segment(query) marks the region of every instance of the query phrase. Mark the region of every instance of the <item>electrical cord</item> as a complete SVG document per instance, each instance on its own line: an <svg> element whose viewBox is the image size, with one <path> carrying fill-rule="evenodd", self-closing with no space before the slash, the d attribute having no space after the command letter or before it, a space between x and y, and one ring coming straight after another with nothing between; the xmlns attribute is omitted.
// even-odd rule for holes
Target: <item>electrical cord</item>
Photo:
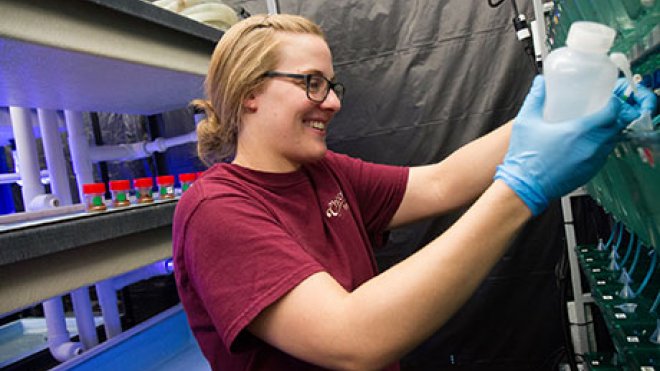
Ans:
<svg viewBox="0 0 660 371"><path fill-rule="evenodd" d="M494 3L493 0L488 0L488 3L490 7L495 8L501 5L505 0L499 0L498 2Z"/></svg>

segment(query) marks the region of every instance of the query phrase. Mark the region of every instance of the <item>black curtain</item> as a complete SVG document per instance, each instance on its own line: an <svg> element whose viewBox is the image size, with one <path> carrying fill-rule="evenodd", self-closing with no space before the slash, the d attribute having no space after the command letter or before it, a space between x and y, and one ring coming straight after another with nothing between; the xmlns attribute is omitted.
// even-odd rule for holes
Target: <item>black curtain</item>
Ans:
<svg viewBox="0 0 660 371"><path fill-rule="evenodd" d="M497 8L491 8L487 1L457 0L279 0L281 12L303 15L319 23L324 30L333 53L336 76L348 87L342 109L330 125L328 141L330 149L374 162L415 166L440 161L462 145L492 130L515 116L534 77L534 70L513 30L511 3L507 1ZM436 334L402 361L403 370L550 370L562 354L562 328L560 317L559 289L556 281L555 267L565 247L561 212L558 204L553 204L546 213L530 222L513 242L508 252L467 304ZM460 216L459 212L393 231L387 246L377 254L379 264L383 270L405 258L441 233ZM253 14L266 12L265 0L226 1L237 9L242 7ZM520 10L533 19L532 2L520 2Z"/></svg>

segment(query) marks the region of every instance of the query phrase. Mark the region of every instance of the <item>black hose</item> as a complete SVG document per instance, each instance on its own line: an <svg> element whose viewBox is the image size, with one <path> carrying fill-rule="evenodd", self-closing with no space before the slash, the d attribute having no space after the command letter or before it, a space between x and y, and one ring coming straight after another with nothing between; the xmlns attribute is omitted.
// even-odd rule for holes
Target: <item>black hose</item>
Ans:
<svg viewBox="0 0 660 371"><path fill-rule="evenodd" d="M488 4L493 8L495 8L501 5L505 0L499 0L499 1L494 3L493 0L488 0Z"/></svg>

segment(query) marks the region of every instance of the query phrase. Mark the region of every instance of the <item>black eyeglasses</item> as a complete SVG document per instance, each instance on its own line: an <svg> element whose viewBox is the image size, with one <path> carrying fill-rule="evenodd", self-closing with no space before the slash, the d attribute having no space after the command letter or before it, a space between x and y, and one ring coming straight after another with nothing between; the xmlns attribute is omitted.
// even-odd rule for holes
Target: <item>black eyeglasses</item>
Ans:
<svg viewBox="0 0 660 371"><path fill-rule="evenodd" d="M324 102L331 88L341 102L345 92L345 88L343 84L329 80L322 75L317 73L313 74L300 74L286 73L275 71L269 71L262 76L267 77L287 77L302 80L305 82L307 98L316 103L320 103Z"/></svg>

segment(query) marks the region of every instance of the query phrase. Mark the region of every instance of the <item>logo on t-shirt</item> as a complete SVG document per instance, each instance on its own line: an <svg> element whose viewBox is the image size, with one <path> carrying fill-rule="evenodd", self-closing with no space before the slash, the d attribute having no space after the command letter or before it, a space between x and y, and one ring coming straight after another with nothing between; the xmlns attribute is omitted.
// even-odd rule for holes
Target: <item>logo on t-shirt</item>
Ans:
<svg viewBox="0 0 660 371"><path fill-rule="evenodd" d="M349 206L342 192L339 192L334 199L328 202L328 207L326 210L326 216L329 218L340 216L343 210L348 210Z"/></svg>

